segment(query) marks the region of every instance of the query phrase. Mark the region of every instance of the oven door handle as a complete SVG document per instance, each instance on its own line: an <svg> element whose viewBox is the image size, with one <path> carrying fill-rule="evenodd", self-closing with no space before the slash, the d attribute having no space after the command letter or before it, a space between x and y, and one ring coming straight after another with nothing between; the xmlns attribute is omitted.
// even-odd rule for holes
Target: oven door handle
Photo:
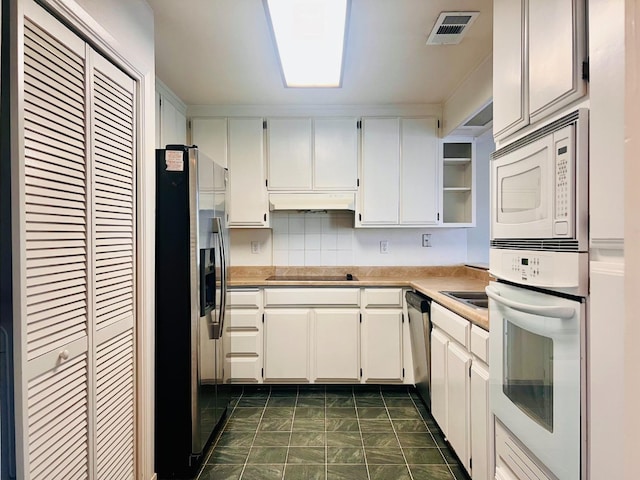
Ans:
<svg viewBox="0 0 640 480"><path fill-rule="evenodd" d="M542 306L525 304L504 298L500 294L496 289L488 285L485 289L488 297L501 304L518 311L534 315L557 318L560 319L571 319L575 314L575 310L569 307L551 306Z"/></svg>

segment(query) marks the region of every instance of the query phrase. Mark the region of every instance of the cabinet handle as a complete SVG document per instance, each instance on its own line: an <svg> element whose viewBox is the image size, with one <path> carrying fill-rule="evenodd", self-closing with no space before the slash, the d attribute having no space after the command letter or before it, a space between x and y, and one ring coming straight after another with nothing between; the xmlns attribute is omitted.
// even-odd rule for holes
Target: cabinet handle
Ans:
<svg viewBox="0 0 640 480"><path fill-rule="evenodd" d="M59 352L59 356L58 356L61 361L64 361L68 359L69 357L69 351L66 349Z"/></svg>

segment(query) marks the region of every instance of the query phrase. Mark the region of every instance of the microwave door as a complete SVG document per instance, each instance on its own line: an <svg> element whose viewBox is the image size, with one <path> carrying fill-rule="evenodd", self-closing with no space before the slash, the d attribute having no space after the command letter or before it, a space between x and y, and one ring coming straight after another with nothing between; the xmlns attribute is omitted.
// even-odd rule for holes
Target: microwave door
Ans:
<svg viewBox="0 0 640 480"><path fill-rule="evenodd" d="M554 153L552 137L547 136L493 161L492 168L492 180L494 187L494 196L492 204L492 239L523 238L553 238L553 217L552 186Z"/></svg>

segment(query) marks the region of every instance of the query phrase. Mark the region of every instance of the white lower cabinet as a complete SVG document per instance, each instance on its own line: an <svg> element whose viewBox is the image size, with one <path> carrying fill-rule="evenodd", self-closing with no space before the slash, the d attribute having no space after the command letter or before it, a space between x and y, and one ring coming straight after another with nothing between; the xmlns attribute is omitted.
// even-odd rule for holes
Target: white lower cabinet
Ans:
<svg viewBox="0 0 640 480"><path fill-rule="evenodd" d="M314 309L314 329L313 340L315 357L314 366L314 382L358 382L360 377L359 373L360 357L360 342L359 327L360 312L356 309Z"/></svg>
<svg viewBox="0 0 640 480"><path fill-rule="evenodd" d="M273 309L264 311L264 381L277 382L307 382L311 381L310 362L310 346L311 316L312 310L307 308L296 309Z"/></svg>
<svg viewBox="0 0 640 480"><path fill-rule="evenodd" d="M224 330L224 380L228 383L259 383L262 379L262 295L260 290L256 289L236 290L230 292L229 299L229 311L228 322Z"/></svg>
<svg viewBox="0 0 640 480"><path fill-rule="evenodd" d="M487 480L492 478L493 435L489 402L489 372L486 362L488 358L488 332L475 325L471 326L469 321L434 302L432 306L432 321L434 325L431 336L431 413L466 470L474 480Z"/></svg>
<svg viewBox="0 0 640 480"><path fill-rule="evenodd" d="M362 329L362 336L363 342L362 349L363 381L368 382L401 382L403 378L402 327L403 313L401 309L366 309L363 314Z"/></svg>

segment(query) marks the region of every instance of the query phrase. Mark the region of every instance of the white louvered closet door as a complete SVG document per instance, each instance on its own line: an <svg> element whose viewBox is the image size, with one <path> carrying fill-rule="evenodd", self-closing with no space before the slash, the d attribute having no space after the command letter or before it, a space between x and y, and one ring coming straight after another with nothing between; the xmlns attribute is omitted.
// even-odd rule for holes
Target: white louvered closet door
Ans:
<svg viewBox="0 0 640 480"><path fill-rule="evenodd" d="M133 478L135 470L134 457L134 425L135 403L134 366L134 340L135 194L135 122L134 81L99 54L91 51L91 89L92 95L91 156L93 171L93 187L94 291L94 314L95 352L96 478L105 480Z"/></svg>
<svg viewBox="0 0 640 480"><path fill-rule="evenodd" d="M14 249L14 263L19 273L18 330L21 361L17 368L17 453L24 480L134 479L135 371L135 133L135 82L93 50L81 39L30 0L24 5L23 108L24 156L18 189L20 214L17 229L21 248Z"/></svg>

